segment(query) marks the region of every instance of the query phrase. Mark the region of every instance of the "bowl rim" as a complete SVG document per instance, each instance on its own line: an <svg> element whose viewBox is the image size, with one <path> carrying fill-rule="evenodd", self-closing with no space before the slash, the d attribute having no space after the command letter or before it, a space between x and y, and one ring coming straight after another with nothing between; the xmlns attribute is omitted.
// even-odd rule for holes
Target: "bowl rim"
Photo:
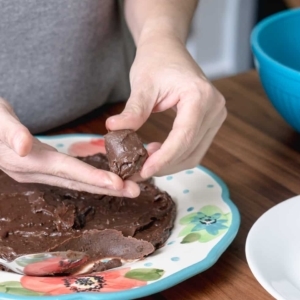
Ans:
<svg viewBox="0 0 300 300"><path fill-rule="evenodd" d="M258 54L268 61L268 62L273 64L277 67L280 67L285 69L285 71L289 72L290 75L295 76L299 76L300 72L279 62L272 58L263 50L258 41L259 35L262 30L271 24L277 21L282 19L300 14L300 8L295 8L291 9L288 9L282 12L276 13L270 16L265 18L258 23L256 24L251 33L251 45L254 50L258 52ZM254 53L253 54L256 56Z"/></svg>

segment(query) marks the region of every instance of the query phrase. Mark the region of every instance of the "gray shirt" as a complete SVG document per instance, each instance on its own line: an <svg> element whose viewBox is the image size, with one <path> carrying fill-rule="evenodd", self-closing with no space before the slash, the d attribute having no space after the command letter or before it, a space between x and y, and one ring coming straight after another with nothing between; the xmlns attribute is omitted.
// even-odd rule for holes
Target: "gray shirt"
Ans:
<svg viewBox="0 0 300 300"><path fill-rule="evenodd" d="M41 132L70 121L91 111L105 102L124 101L129 97L129 91L128 72L134 56L134 47L122 17L121 7L118 1L112 0L0 0L1 18L0 23L0 96L6 99L13 107L21 122L25 125L34 133Z"/></svg>

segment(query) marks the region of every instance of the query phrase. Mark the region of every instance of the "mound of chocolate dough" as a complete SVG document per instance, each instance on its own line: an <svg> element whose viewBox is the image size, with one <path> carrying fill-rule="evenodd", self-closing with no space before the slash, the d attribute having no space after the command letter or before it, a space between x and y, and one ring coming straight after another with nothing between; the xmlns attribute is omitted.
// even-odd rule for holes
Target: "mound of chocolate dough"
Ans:
<svg viewBox="0 0 300 300"><path fill-rule="evenodd" d="M107 156L110 170L120 176L123 180L128 178L141 171L143 165L148 157L148 153L138 135L132 130L126 129L124 130L112 131L104 136L105 140L105 147L107 152Z"/></svg>
<svg viewBox="0 0 300 300"><path fill-rule="evenodd" d="M0 257L11 260L20 255L39 252L69 250L86 252L94 262L93 271L103 270L121 265L121 260L130 260L141 259L150 254L163 245L170 234L175 219L176 209L174 202L166 192L162 192L149 181L140 183L141 192L140 196L134 199L87 193L39 184L18 183L0 170ZM108 163L106 156L99 154L79 159L98 168L109 170ZM106 264L98 262L101 258L115 258Z"/></svg>

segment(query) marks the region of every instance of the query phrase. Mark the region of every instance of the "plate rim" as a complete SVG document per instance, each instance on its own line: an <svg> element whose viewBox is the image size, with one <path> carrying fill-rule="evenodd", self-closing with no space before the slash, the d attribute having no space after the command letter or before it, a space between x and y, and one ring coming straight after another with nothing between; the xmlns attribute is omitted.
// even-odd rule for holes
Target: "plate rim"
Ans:
<svg viewBox="0 0 300 300"><path fill-rule="evenodd" d="M197 168L203 171L213 178L220 186L222 190L221 197L224 202L229 206L232 214L232 222L228 230L217 244L215 245L204 259L169 276L145 286L128 290L115 292L89 293L81 294L68 294L56 296L44 296L36 297L36 299L47 300L119 300L134 299L151 295L162 291L172 287L192 277L205 271L215 264L237 235L240 225L240 214L237 207L230 198L230 196L228 188L224 181L217 175L204 166L198 165ZM97 134L73 133L69 134L64 134L47 136L39 135L35 135L36 138L41 139L61 139L72 137L103 138L103 135ZM32 296L23 296L0 293L1 300L28 300Z"/></svg>
<svg viewBox="0 0 300 300"><path fill-rule="evenodd" d="M260 225L261 220L265 218L266 215L272 214L272 213L276 208L276 210L281 206L288 205L286 204L296 200L300 201L300 195L296 195L283 201L273 206L261 215L255 222L252 226L248 233L246 240L245 249L246 259L249 267L253 275L260 285L272 296L276 299L279 300L285 300L282 295L277 292L269 283L269 282L264 279L265 278L262 274L260 270L252 263L253 260L251 252L251 240L253 237L253 233L256 227Z"/></svg>

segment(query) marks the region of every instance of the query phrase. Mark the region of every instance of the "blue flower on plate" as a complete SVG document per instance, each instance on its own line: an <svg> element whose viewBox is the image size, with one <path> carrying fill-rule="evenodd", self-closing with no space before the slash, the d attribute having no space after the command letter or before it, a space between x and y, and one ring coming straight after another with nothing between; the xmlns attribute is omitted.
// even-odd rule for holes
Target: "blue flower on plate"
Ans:
<svg viewBox="0 0 300 300"><path fill-rule="evenodd" d="M231 213L224 214L221 209L216 206L212 205L208 205L203 207L197 212L191 213L187 215L180 219L180 224L185 225L185 228L180 232L179 236L184 236L182 243L189 243L197 241L202 242L206 242L210 241L215 238L227 231L231 223Z"/></svg>
<svg viewBox="0 0 300 300"><path fill-rule="evenodd" d="M190 222L195 224L191 231L193 232L202 230L206 230L209 233L213 235L217 235L219 231L219 230L226 229L229 227L223 224L227 223L227 219L221 219L222 215L222 214L218 213L214 213L214 214L210 216L205 214L200 211L201 212L197 212L197 216L193 217L191 221Z"/></svg>

